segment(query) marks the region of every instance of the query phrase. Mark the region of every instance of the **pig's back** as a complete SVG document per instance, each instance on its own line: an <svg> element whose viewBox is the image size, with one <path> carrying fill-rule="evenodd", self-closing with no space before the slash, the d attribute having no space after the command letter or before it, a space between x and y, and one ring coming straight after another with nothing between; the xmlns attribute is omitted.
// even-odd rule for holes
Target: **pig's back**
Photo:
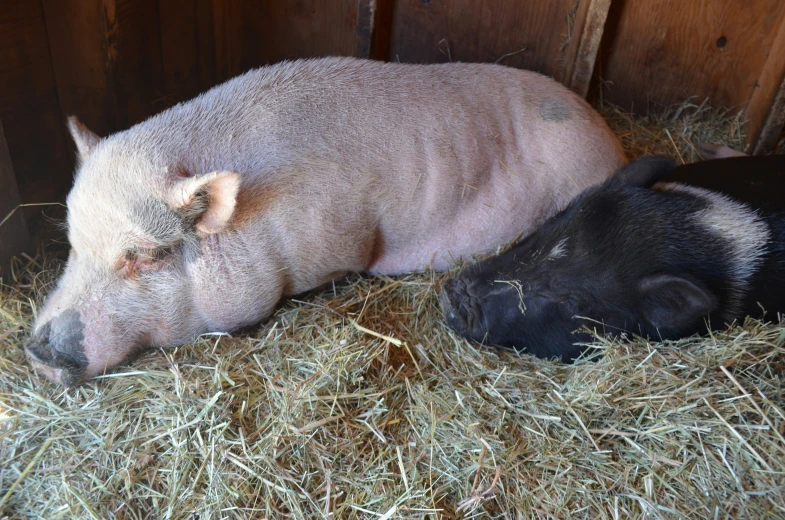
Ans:
<svg viewBox="0 0 785 520"><path fill-rule="evenodd" d="M554 81L536 73L487 64L412 65L339 58L328 58L284 63L251 71L159 116L175 126L193 128L187 148L200 147L194 169L235 169L245 177L243 185L280 184L295 186L299 197L316 196L333 203L321 205L320 211L346 212L347 204L361 207L355 220L368 227L368 214L374 221L379 248L369 269L380 272L403 272L431 267L444 270L450 261L492 249L534 229L585 188L602 180L624 163L622 148L599 116L585 102Z"/></svg>

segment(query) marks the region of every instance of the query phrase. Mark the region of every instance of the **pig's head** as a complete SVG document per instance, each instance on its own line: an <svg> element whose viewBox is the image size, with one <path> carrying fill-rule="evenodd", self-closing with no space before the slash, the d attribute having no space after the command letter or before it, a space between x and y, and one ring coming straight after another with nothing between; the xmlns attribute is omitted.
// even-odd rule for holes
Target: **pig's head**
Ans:
<svg viewBox="0 0 785 520"><path fill-rule="evenodd" d="M722 303L714 290L729 278L721 253L712 254L713 243L699 244L713 233L701 225L700 211L708 206L706 200L676 191L650 189L652 185L674 167L670 159L647 157L630 163L603 184L585 191L564 210L545 223L539 230L503 254L471 266L443 285L441 303L447 323L460 333L478 341L510 347L546 358L555 357L569 362L581 354L590 338L584 327L611 334L626 332L657 338L672 338L691 334L706 326L704 319Z"/></svg>
<svg viewBox="0 0 785 520"><path fill-rule="evenodd" d="M135 148L114 136L101 140L72 117L69 126L78 150L80 162L74 184L67 200L67 226L71 250L63 275L37 315L33 335L25 347L28 358L37 370L56 382L72 385L102 373L144 347L180 344L211 327L210 310L194 295L194 291L209 292L190 271L204 253L203 243L220 240L216 237L230 224L240 180L237 173L219 171L206 173L189 171L156 150L152 137L141 135Z"/></svg>

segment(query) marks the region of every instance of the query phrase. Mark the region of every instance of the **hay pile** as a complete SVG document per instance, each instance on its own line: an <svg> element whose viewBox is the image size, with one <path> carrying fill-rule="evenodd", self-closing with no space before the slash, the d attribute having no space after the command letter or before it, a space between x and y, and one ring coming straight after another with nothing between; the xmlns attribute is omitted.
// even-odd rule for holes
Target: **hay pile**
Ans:
<svg viewBox="0 0 785 520"><path fill-rule="evenodd" d="M339 518L343 519L440 518L772 518L785 516L785 390L785 328L751 321L715 336L665 344L598 341L605 356L569 366L481 347L456 337L441 324L435 294L442 275L427 274L397 278L355 276L300 301L286 302L271 322L237 337L211 336L171 351L150 353L132 365L76 389L64 390L31 374L20 347L30 326L36 297L56 273L57 261L50 255L22 266L0 294L0 514L12 518ZM704 109L687 108L675 117L637 120L610 106L603 111L633 155L658 152L693 161L695 141L712 141L737 147L742 137L738 121Z"/></svg>

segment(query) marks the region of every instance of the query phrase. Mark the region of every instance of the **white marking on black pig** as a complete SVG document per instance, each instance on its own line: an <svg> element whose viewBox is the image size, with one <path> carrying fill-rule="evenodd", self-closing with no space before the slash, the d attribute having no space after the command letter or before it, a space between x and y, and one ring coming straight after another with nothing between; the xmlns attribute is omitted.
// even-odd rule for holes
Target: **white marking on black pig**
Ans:
<svg viewBox="0 0 785 520"><path fill-rule="evenodd" d="M567 252L567 238L563 238L552 248L547 257L548 260L555 260L566 256Z"/></svg>
<svg viewBox="0 0 785 520"><path fill-rule="evenodd" d="M706 232L714 236L716 241L728 243L729 277L729 299L723 318L730 320L739 315L744 297L749 287L749 280L760 267L767 250L766 246L770 241L770 233L768 227L754 210L747 206L719 193L688 185L672 183L663 183L654 187L659 190L686 193L705 201L709 204L703 209L692 214L693 221L704 228Z"/></svg>

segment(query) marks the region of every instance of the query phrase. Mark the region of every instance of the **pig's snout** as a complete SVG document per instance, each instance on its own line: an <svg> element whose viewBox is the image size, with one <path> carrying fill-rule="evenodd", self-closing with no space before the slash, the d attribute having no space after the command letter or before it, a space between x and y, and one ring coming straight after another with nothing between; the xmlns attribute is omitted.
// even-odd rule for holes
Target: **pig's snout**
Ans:
<svg viewBox="0 0 785 520"><path fill-rule="evenodd" d="M69 386L78 384L83 378L88 362L84 352L83 340L84 336L84 324L78 311L71 309L60 314L42 326L25 344L25 351L28 358L35 369L53 381Z"/></svg>
<svg viewBox="0 0 785 520"><path fill-rule="evenodd" d="M439 299L441 309L448 325L459 333L471 335L474 327L479 322L477 314L479 310L474 299L469 293L467 286L463 281L457 278L453 278L443 283Z"/></svg>

